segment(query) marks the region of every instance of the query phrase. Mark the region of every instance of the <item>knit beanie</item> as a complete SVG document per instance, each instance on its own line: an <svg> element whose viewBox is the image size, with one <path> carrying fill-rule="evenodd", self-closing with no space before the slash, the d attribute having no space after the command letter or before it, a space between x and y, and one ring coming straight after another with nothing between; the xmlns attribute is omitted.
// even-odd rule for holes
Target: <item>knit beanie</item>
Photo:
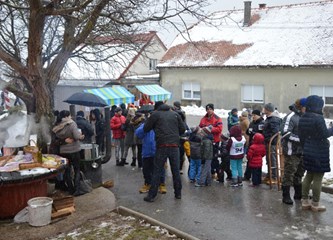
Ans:
<svg viewBox="0 0 333 240"><path fill-rule="evenodd" d="M259 110L253 110L252 112L252 116L253 115L261 116L261 111Z"/></svg>
<svg viewBox="0 0 333 240"><path fill-rule="evenodd" d="M206 105L206 110L210 109L214 110L214 104L210 103Z"/></svg>
<svg viewBox="0 0 333 240"><path fill-rule="evenodd" d="M163 101L157 101L156 103L155 101L154 110L158 110L158 109L162 104L163 106Z"/></svg>

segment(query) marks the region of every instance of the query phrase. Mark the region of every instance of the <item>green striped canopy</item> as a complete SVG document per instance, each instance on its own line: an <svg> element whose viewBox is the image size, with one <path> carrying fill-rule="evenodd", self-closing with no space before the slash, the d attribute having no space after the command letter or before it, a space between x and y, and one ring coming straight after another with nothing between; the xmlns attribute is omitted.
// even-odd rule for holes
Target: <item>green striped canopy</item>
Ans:
<svg viewBox="0 0 333 240"><path fill-rule="evenodd" d="M160 86L156 84L151 84L153 85L136 85L135 87L141 92L145 94L149 95L151 101L155 101L154 102L158 101L162 101L167 100L171 98L171 93Z"/></svg>
<svg viewBox="0 0 333 240"><path fill-rule="evenodd" d="M132 94L125 88L121 86L112 86L114 87L110 87L91 89L85 89L84 92L87 92L98 96L105 100L106 104L107 102L109 106L115 105L118 105L122 103L133 103L135 98L133 94Z"/></svg>

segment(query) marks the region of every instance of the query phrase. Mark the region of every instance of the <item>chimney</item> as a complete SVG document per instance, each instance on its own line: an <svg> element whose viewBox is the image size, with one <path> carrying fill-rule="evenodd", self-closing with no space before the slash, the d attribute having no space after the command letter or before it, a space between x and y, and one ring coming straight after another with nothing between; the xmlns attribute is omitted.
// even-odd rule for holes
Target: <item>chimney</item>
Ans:
<svg viewBox="0 0 333 240"><path fill-rule="evenodd" d="M248 26L250 25L251 15L251 1L244 1L244 19L243 26Z"/></svg>
<svg viewBox="0 0 333 240"><path fill-rule="evenodd" d="M266 8L266 4L265 3L261 3L260 5L259 3L259 9L263 9Z"/></svg>

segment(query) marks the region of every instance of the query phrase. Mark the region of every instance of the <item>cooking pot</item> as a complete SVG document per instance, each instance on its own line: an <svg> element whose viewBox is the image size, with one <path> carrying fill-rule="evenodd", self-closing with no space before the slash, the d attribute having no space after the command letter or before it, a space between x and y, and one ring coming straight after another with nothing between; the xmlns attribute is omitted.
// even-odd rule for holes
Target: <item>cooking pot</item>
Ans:
<svg viewBox="0 0 333 240"><path fill-rule="evenodd" d="M81 144L81 150L83 150L84 156L84 160L90 160L95 159L100 157L99 154L99 145L97 144L91 143L93 144Z"/></svg>

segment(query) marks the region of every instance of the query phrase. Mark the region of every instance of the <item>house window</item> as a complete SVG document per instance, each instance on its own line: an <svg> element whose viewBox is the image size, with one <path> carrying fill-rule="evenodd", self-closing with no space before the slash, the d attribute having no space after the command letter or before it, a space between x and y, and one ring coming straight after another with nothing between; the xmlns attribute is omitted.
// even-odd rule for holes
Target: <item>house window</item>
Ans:
<svg viewBox="0 0 333 240"><path fill-rule="evenodd" d="M149 70L152 71L156 71L157 61L157 59L149 59Z"/></svg>
<svg viewBox="0 0 333 240"><path fill-rule="evenodd" d="M325 105L333 105L333 86L311 86L310 89L310 94L313 95L317 95L323 98Z"/></svg>
<svg viewBox="0 0 333 240"><path fill-rule="evenodd" d="M190 99L199 100L201 99L200 84L198 83L186 82L185 84L184 82L182 86L183 90L183 99Z"/></svg>
<svg viewBox="0 0 333 240"><path fill-rule="evenodd" d="M242 101L242 102L249 103L263 103L264 101L264 86L262 85L242 85L241 89Z"/></svg>

